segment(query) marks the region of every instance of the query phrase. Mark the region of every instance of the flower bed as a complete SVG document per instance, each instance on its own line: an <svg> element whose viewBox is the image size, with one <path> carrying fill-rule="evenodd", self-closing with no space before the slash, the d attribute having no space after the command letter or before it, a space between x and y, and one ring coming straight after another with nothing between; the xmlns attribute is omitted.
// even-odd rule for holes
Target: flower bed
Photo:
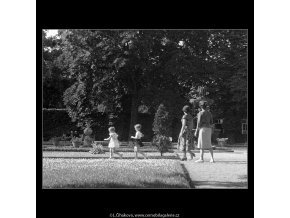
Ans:
<svg viewBox="0 0 290 218"><path fill-rule="evenodd" d="M218 138L216 139L218 143L218 146L223 147L221 146L226 146L227 144L228 138Z"/></svg>
<svg viewBox="0 0 290 218"><path fill-rule="evenodd" d="M92 145L93 145L93 147L89 152L93 154L101 154L105 153L103 146L101 144L97 144L95 141Z"/></svg>
<svg viewBox="0 0 290 218"><path fill-rule="evenodd" d="M74 137L71 141L71 142L73 146L74 147L78 147L82 145L82 139L77 137Z"/></svg>

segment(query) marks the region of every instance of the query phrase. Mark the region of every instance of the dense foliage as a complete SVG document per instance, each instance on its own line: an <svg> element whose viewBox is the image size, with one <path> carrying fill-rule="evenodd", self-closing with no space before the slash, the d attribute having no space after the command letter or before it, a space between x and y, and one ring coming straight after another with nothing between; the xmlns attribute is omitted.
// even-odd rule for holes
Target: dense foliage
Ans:
<svg viewBox="0 0 290 218"><path fill-rule="evenodd" d="M169 137L171 136L171 130L172 122L172 118L164 104L160 104L157 110L154 118L153 127L153 131L155 135L163 135Z"/></svg>
<svg viewBox="0 0 290 218"><path fill-rule="evenodd" d="M59 107L64 105L73 121L77 122L80 126L84 126L86 120L91 119L97 112L113 112L117 120L122 114L130 113L129 128L130 135L134 130L133 126L138 122L138 111L154 114L161 103L165 103L173 117L181 117L181 107L198 92L198 86L206 87L207 93L206 97L213 100L211 108L215 118L225 118L225 125L230 134L240 130L240 120L247 117L247 31L243 30L59 30L58 37L50 38L43 36L44 48L43 58L44 62L44 103L49 107Z"/></svg>
<svg viewBox="0 0 290 218"><path fill-rule="evenodd" d="M153 124L154 137L153 138L153 145L157 147L157 149L160 151L161 157L164 152L168 151L169 146L171 145L171 141L169 139L170 135L171 137L172 130L171 125L172 127L172 118L166 107L165 108L164 104L160 104L156 112Z"/></svg>

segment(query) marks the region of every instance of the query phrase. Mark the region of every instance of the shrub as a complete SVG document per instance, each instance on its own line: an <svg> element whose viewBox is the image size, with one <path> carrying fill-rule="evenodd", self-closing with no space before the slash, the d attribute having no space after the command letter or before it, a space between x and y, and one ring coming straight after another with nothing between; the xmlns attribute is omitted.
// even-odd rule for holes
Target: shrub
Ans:
<svg viewBox="0 0 290 218"><path fill-rule="evenodd" d="M171 129L172 118L167 110L167 108L162 104L160 104L155 114L153 125L153 129L154 135L162 135L170 137Z"/></svg>
<svg viewBox="0 0 290 218"><path fill-rule="evenodd" d="M82 143L82 139L77 137L75 137L71 140L74 147L79 147Z"/></svg>
<svg viewBox="0 0 290 218"><path fill-rule="evenodd" d="M227 144L228 138L219 138L215 139L217 140L219 146L225 146Z"/></svg>
<svg viewBox="0 0 290 218"><path fill-rule="evenodd" d="M101 144L97 144L95 141L92 145L93 147L89 152L93 154L104 154L105 153L104 150L103 146Z"/></svg>
<svg viewBox="0 0 290 218"><path fill-rule="evenodd" d="M44 141L48 141L51 137L57 136L61 136L63 133L68 134L66 135L70 134L70 131L74 131L78 129L77 128L73 122L71 122L71 120L66 111L67 110L53 109L43 109L43 137Z"/></svg>
<svg viewBox="0 0 290 218"><path fill-rule="evenodd" d="M54 146L59 146L59 143L61 139L61 137L54 137L50 140L52 141Z"/></svg>
<svg viewBox="0 0 290 218"><path fill-rule="evenodd" d="M164 105L165 104L160 104L154 118L153 127L154 135L152 144L157 147L161 155L161 157L164 152L168 151L168 147L171 145L171 141L169 137L171 132L171 128L172 118Z"/></svg>
<svg viewBox="0 0 290 218"><path fill-rule="evenodd" d="M153 138L153 140L152 145L157 147L157 148L161 155L161 157L163 153L167 152L169 147L171 146L171 142L170 137L169 137L162 135L155 135Z"/></svg>

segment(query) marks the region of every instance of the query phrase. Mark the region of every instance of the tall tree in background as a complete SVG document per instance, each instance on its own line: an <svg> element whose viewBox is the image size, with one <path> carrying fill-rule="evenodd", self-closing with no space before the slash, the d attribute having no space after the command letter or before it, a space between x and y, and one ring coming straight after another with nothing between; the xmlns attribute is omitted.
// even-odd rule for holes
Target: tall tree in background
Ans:
<svg viewBox="0 0 290 218"><path fill-rule="evenodd" d="M179 84L175 78L179 74L173 70L174 74L164 69L167 63L176 59L176 50L178 49L178 42L173 42L166 38L166 31L98 31L74 30L61 32L64 47L62 56L59 59L68 75L76 80L75 84L67 90L64 97L64 101L72 118L80 121L87 117L102 104L111 111L122 110L120 99L125 95L130 96L131 102L130 113L131 111L130 128L130 132L133 132L133 127L137 121L137 114L140 104L156 107L160 104L160 100L164 101L166 99L172 101L180 98Z"/></svg>
<svg viewBox="0 0 290 218"><path fill-rule="evenodd" d="M45 51L44 78L51 72L69 81L69 88L65 91L63 99L71 117L81 125L97 111L110 111L116 113L130 112L131 116L130 121L130 132L132 133L134 124L138 121L138 108L142 105L146 106L151 113L155 113L159 104L164 103L173 116L178 117L182 106L186 103L199 86L204 86L208 91L208 97L214 100L212 108L217 117L226 117L230 120L236 116L236 120L246 115L247 65L247 32L238 30L197 30L193 31L157 30L125 30L119 31L101 30L62 30L58 33L61 38L49 39L44 34L44 44L54 49ZM55 88L57 83L51 85ZM61 93L62 88L58 88Z"/></svg>
<svg viewBox="0 0 290 218"><path fill-rule="evenodd" d="M226 135L230 137L233 141L234 135L241 135L241 119L247 118L247 43L247 30L225 30L219 31L215 30L210 33L208 50L210 59L213 64L215 71L213 75L213 83L210 84L210 93L209 97L212 97L215 101L213 109L215 112L217 118L225 118L224 127L226 130Z"/></svg>
<svg viewBox="0 0 290 218"><path fill-rule="evenodd" d="M57 36L51 37L46 37L46 31L42 29L43 51L43 76L42 74L43 82L43 108L63 108L64 106L62 101L62 97L63 93L70 85L70 80L66 79L63 75L61 68L57 65L57 61L58 57L62 54L62 49L60 45L61 40Z"/></svg>

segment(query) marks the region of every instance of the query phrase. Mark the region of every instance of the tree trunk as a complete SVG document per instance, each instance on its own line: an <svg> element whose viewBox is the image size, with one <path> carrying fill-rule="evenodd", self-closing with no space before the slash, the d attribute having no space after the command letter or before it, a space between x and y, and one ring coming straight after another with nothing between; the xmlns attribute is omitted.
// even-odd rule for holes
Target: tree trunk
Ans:
<svg viewBox="0 0 290 218"><path fill-rule="evenodd" d="M109 121L108 125L111 126L115 125L114 124L113 119L114 113L110 113L109 116Z"/></svg>
<svg viewBox="0 0 290 218"><path fill-rule="evenodd" d="M135 135L134 124L135 126L137 122L138 110L138 103L139 98L138 93L138 89L136 77L136 71L132 70L131 72L132 88L132 93L131 110L130 124L129 133L129 139L127 140L130 140L132 135Z"/></svg>
<svg viewBox="0 0 290 218"><path fill-rule="evenodd" d="M136 92L132 95L131 110L130 124L129 135L129 139L130 141L131 136L135 135L135 131L134 126L135 125L137 124L138 108L138 96Z"/></svg>

